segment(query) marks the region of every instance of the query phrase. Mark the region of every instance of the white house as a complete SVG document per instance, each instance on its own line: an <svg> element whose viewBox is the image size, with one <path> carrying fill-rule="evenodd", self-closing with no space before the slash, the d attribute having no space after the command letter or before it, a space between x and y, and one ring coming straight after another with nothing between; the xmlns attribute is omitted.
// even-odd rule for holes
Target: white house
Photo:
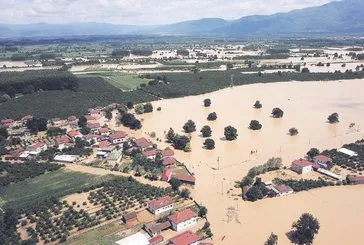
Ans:
<svg viewBox="0 0 364 245"><path fill-rule="evenodd" d="M109 134L109 139L112 144L118 144L126 142L127 139L126 136L125 132L119 131L120 132L116 132L110 135Z"/></svg>
<svg viewBox="0 0 364 245"><path fill-rule="evenodd" d="M300 174L304 174L307 173L312 172L312 163L306 160L302 159L298 160L296 160L292 162L291 166L291 170L292 170Z"/></svg>
<svg viewBox="0 0 364 245"><path fill-rule="evenodd" d="M173 201L171 197L169 196L165 196L158 199L153 200L148 203L147 209L154 214L157 215L164 212L171 210L173 207Z"/></svg>
<svg viewBox="0 0 364 245"><path fill-rule="evenodd" d="M156 159L157 151L154 149L150 150L148 150L144 152L143 153L144 156L148 159L154 161Z"/></svg>
<svg viewBox="0 0 364 245"><path fill-rule="evenodd" d="M271 187L273 188L271 188L277 195L278 196L284 196L292 194L295 191L292 188L286 185L282 184L283 185L275 185Z"/></svg>
<svg viewBox="0 0 364 245"><path fill-rule="evenodd" d="M192 226L196 224L198 219L198 218L197 214L190 209L189 208L182 211L176 213L168 217L171 223L172 227L172 229L176 231L180 231L184 229Z"/></svg>
<svg viewBox="0 0 364 245"><path fill-rule="evenodd" d="M29 148L28 146L28 151L33 155L37 155L41 152L47 150L47 145L45 143L41 142L33 144Z"/></svg>

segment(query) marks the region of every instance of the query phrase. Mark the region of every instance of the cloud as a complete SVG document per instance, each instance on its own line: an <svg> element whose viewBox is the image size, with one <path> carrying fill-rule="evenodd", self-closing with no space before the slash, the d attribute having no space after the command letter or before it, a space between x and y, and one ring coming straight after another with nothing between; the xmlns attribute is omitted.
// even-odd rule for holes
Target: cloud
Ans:
<svg viewBox="0 0 364 245"><path fill-rule="evenodd" d="M149 24L167 24L187 20L216 17L227 19L236 19L244 16L256 14L270 14L278 12L285 12L294 9L321 5L334 0L167 0L64 0L0 0L0 15L3 23L34 23L38 22L59 23L82 22L96 22L124 24L151 25Z"/></svg>

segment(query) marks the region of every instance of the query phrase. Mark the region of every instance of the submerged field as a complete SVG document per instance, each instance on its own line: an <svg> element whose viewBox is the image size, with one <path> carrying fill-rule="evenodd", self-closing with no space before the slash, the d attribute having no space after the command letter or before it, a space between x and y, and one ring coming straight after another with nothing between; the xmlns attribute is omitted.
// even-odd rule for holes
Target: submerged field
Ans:
<svg viewBox="0 0 364 245"><path fill-rule="evenodd" d="M342 81L297 82L258 84L229 88L207 94L176 99L157 101L153 103L154 107L161 106L162 110L140 116L143 120L143 133L155 132L158 138L165 138L165 132L171 127L182 135L182 127L187 120L192 119L196 124L196 132L191 134L192 153L185 153L180 151L176 152L176 158L187 165L190 170L194 172L197 180L193 195L196 200L207 206L214 236L214 244L227 244L231 245L248 244L263 244L271 232L278 234L280 244L291 244L285 234L290 231L292 222L305 212L312 212L320 221L322 227L314 244L341 244L346 243L361 244L362 240L359 234L359 227L364 225L363 209L360 204L363 200L364 186L348 187L335 187L300 193L287 197L268 199L254 203L243 202L239 196L241 190L234 187L235 181L239 181L251 167L262 164L270 157L282 157L284 165L289 166L292 160L303 157L310 148L316 147L321 150L334 148L364 138L363 126L364 122L364 100L362 92L363 79ZM204 125L209 125L212 129L212 137L215 141L216 149L209 151L202 147L204 141L199 132ZM238 131L238 140L230 142L224 140L224 126L233 125ZM332 125L327 123L327 116L336 111L340 118L340 123ZM282 119L274 119L270 115L274 107L279 107L285 112ZM257 120L264 126L258 131L248 130L250 120ZM217 120L212 122L205 120L210 112L217 112ZM295 126L300 133L296 136L288 136L288 130ZM259 99L263 105L262 109L253 109L253 103ZM202 105L205 98L210 98L213 103L207 108ZM167 143L158 143L160 148L167 147ZM355 123L355 128L349 128L350 123ZM351 224L344 227L336 224ZM256 154L250 153L257 150Z"/></svg>
<svg viewBox="0 0 364 245"><path fill-rule="evenodd" d="M114 178L114 176L108 175L104 176L100 176L70 171L68 170L58 170L58 171L46 174L20 182L3 187L0 188L0 206L7 206L15 209L24 207L33 203L38 203L45 199L52 197L61 197L78 191L82 191L82 189L90 186L95 185Z"/></svg>

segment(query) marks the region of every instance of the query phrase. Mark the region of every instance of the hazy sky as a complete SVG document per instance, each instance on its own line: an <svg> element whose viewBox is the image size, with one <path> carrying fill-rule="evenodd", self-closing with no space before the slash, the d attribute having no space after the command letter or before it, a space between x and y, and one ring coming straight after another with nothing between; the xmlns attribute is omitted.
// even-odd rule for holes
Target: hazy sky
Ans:
<svg viewBox="0 0 364 245"><path fill-rule="evenodd" d="M175 23L179 21L203 18L208 17L218 17L228 19L236 19L246 15L259 14L269 14L279 12L285 12L294 9L320 5L333 1L334 0L0 0L0 9L1 23L34 23L41 22L58 23L81 22L95 22L142 25Z"/></svg>

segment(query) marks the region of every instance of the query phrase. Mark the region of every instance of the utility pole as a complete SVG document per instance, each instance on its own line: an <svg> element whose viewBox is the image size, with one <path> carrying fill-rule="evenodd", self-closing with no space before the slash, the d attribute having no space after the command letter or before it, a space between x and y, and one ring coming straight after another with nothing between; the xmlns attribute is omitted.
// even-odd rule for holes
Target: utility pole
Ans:
<svg viewBox="0 0 364 245"><path fill-rule="evenodd" d="M218 170L220 170L219 164L220 160L220 157L217 158L218 166Z"/></svg>

